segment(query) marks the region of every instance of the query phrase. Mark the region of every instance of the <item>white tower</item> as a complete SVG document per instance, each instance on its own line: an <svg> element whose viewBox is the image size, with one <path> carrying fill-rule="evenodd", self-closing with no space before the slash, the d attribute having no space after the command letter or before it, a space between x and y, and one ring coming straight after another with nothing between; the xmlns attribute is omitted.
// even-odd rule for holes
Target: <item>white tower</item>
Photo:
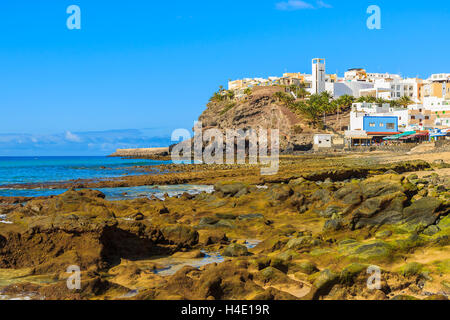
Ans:
<svg viewBox="0 0 450 320"><path fill-rule="evenodd" d="M325 59L324 59L317 58L312 60L312 93L315 94L319 94L325 91L325 82L326 78L325 71Z"/></svg>

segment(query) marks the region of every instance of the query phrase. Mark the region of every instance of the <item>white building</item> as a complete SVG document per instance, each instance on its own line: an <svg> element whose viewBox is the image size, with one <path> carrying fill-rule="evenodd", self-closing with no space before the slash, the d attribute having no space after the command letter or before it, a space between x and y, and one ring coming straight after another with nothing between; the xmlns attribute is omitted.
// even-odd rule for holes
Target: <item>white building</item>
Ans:
<svg viewBox="0 0 450 320"><path fill-rule="evenodd" d="M364 103L354 103L350 115L350 131L359 131L363 130L364 126L364 117L368 116L387 117L398 117L398 129L405 132L409 125L409 110L401 108L394 108L389 105L391 104Z"/></svg>
<svg viewBox="0 0 450 320"><path fill-rule="evenodd" d="M332 146L332 135L330 134L315 134L314 137L313 142L314 140L314 149L329 148L333 147Z"/></svg>
<svg viewBox="0 0 450 320"><path fill-rule="evenodd" d="M343 95L351 95L357 98L361 97L360 91L366 89L371 89L375 87L372 83L356 81L346 81L344 82L334 82L336 83L327 82L325 85L326 89L335 99Z"/></svg>
<svg viewBox="0 0 450 320"><path fill-rule="evenodd" d="M352 68L354 69L349 69L344 75L344 80L349 81L366 81L367 79L367 74L365 69L361 68Z"/></svg>
<svg viewBox="0 0 450 320"><path fill-rule="evenodd" d="M367 73L367 80L373 82L380 80L389 80L387 79L396 80L401 80L402 78L401 76L397 74L383 73Z"/></svg>
<svg viewBox="0 0 450 320"><path fill-rule="evenodd" d="M434 112L438 111L437 112L441 111L450 112L450 100L444 100L446 99L430 96L432 97L425 97L423 100L423 109L425 110L429 110Z"/></svg>
<svg viewBox="0 0 450 320"><path fill-rule="evenodd" d="M325 68L326 70L325 63L325 59L321 59L317 58L312 60L312 94L319 94L325 91L326 90L325 86L326 80Z"/></svg>
<svg viewBox="0 0 450 320"><path fill-rule="evenodd" d="M448 73L442 73L440 74L432 74L428 79L428 81L437 82L446 82L450 81L450 74Z"/></svg>
<svg viewBox="0 0 450 320"><path fill-rule="evenodd" d="M406 79L400 80L395 80L390 82L391 94L391 99L393 100L398 99L404 96L411 98L414 102L420 102L420 85L424 82L420 79L414 78L410 78Z"/></svg>
<svg viewBox="0 0 450 320"><path fill-rule="evenodd" d="M368 97L370 96L371 97L380 98L386 100L391 100L391 89L389 88L379 88L375 86L374 88L362 89L360 91L360 96Z"/></svg>
<svg viewBox="0 0 450 320"><path fill-rule="evenodd" d="M450 115L449 117L443 118L437 118L435 121L435 126L445 126L450 127Z"/></svg>

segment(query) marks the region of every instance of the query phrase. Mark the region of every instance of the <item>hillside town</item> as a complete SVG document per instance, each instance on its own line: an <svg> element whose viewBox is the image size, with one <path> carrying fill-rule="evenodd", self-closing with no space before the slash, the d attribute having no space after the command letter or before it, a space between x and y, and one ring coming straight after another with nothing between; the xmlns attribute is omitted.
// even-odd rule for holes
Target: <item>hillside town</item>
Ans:
<svg viewBox="0 0 450 320"><path fill-rule="evenodd" d="M404 78L400 75L387 73L370 73L362 68L353 68L344 73L344 77L340 77L336 74L326 74L326 60L317 58L312 60L312 74L292 73L284 73L282 77L254 78L248 78L240 80L228 81L228 94L232 94L235 99L243 99L254 87L282 86L286 88L286 92L292 97L284 97L284 100L303 98L304 102L319 96L324 96L331 101L349 101L350 115L350 122L339 129L345 138L345 146L371 146L402 143L416 143L450 139L450 73L432 74L428 79L412 78ZM314 139L315 148L329 148L333 146L333 134L317 134Z"/></svg>

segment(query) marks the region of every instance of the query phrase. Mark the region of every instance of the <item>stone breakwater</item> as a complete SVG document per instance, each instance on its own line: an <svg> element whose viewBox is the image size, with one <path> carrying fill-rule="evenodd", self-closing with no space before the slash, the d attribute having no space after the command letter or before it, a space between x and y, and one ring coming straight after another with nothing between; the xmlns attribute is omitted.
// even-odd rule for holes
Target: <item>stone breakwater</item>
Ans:
<svg viewBox="0 0 450 320"><path fill-rule="evenodd" d="M186 194L164 200L146 198L120 201L107 201L101 192L87 189L68 191L60 196L29 201L25 204L7 204L0 213L13 223L0 225L0 295L11 296L33 293L32 299L282 299L447 299L450 291L450 177L440 174L442 164L438 167L421 162L419 166L408 163L398 163L368 171L364 168L350 172L324 168L316 173L310 172L303 177L287 175L282 181L265 182L264 186L230 179L215 183L214 193ZM65 271L70 264L81 267L81 289L73 291L67 289ZM367 289L368 266L378 266L381 270L381 284L378 290ZM175 260L180 263L190 261L172 275L160 271L168 268L162 261ZM224 257L223 261L206 264L190 262L217 253ZM258 240L255 246L248 246L249 239ZM42 277L54 280L41 283ZM329 173L334 171L336 177L333 181Z"/></svg>
<svg viewBox="0 0 450 320"><path fill-rule="evenodd" d="M151 158L157 156L169 156L169 147L164 147L160 148L148 148L126 149L117 149L116 152L110 155L112 157L139 158Z"/></svg>

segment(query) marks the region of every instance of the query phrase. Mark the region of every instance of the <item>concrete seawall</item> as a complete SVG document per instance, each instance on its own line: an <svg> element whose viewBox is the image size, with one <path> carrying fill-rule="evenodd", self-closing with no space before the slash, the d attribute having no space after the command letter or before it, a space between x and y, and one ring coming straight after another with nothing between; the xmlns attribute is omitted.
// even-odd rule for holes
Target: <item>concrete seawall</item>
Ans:
<svg viewBox="0 0 450 320"><path fill-rule="evenodd" d="M169 155L169 147L166 147L162 148L150 148L128 149L117 149L116 152L110 155L112 157L148 157L161 156L165 156Z"/></svg>

